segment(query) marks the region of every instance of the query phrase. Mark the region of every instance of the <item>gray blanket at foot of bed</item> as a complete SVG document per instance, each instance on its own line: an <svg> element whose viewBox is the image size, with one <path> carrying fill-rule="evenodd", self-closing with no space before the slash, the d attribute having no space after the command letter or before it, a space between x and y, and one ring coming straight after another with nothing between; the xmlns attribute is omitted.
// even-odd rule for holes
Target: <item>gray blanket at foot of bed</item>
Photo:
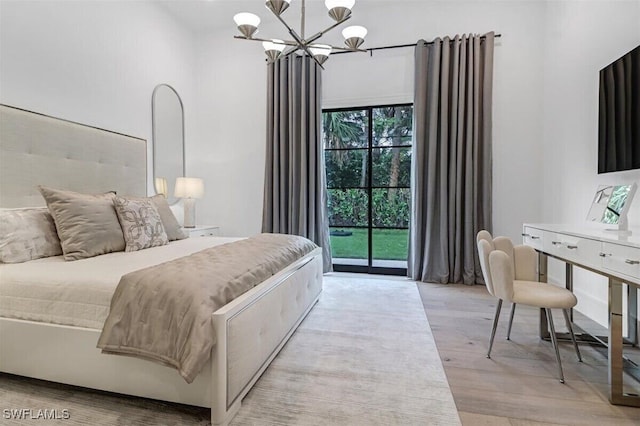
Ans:
<svg viewBox="0 0 640 426"><path fill-rule="evenodd" d="M112 299L110 312L97 345L105 353L133 356L175 367L187 382L191 383L209 359L215 339L211 318L213 312L315 249L316 245L307 239L297 236L278 234L261 234L250 238L210 248L191 255L124 275L121 279Z"/></svg>

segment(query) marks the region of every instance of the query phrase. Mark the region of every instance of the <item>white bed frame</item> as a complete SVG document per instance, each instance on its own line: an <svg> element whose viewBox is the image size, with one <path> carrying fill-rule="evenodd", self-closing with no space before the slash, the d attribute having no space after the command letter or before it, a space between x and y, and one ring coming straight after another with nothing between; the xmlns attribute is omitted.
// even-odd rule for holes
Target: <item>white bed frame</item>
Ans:
<svg viewBox="0 0 640 426"><path fill-rule="evenodd" d="M211 361L191 384L187 384L174 369L130 357L102 354L96 346L100 330L19 320L0 317L0 371L45 380L138 396L211 408L211 422L216 425L229 423L240 407L242 400L317 301L322 289L322 253L317 249L212 314L216 341L211 356ZM146 143L142 140L6 106L0 106L0 183L0 207L16 207L42 204L33 186L45 182L50 186L87 191L117 189L119 193L137 195L146 190ZM90 176L65 174L59 163L68 161L71 154L75 163L81 163L79 170L91 170ZM94 172L96 168L108 169L103 175ZM33 155L37 156L37 168L33 162ZM52 141L61 145L52 147Z"/></svg>

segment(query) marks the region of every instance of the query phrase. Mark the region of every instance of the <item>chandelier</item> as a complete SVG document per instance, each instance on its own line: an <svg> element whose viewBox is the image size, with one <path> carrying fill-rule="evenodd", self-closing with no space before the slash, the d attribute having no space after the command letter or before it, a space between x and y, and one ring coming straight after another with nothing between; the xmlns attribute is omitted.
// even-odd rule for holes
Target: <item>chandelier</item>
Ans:
<svg viewBox="0 0 640 426"><path fill-rule="evenodd" d="M297 51L301 50L314 59L320 66L326 61L332 51L367 51L358 48L364 43L364 38L367 33L367 29L361 26L350 26L343 29L342 34L345 39L346 48L316 43L325 33L335 28L351 18L351 11L356 0L325 0L329 15L335 22L325 29L305 38L305 0L301 0L301 21L299 34L283 20L282 15L290 5L291 0L266 0L265 5L287 29L293 40L266 39L254 37L261 19L255 14L243 12L235 15L234 20L241 35L233 36L235 38L262 42L269 64L282 56L287 56Z"/></svg>

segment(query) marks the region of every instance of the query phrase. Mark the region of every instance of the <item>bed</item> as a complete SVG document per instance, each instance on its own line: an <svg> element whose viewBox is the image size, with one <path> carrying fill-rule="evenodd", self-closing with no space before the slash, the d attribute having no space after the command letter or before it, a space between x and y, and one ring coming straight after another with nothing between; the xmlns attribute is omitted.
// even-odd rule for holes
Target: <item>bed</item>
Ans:
<svg viewBox="0 0 640 426"><path fill-rule="evenodd" d="M175 241L163 246L130 253L121 252L106 254L79 261L66 262L57 255L20 264L0 264L0 371L30 377L96 389L211 408L212 424L228 424L240 407L242 400L317 301L322 289L322 257L320 249L313 250L211 314L216 343L212 348L209 361L191 383L187 383L174 369L137 358L104 354L96 346L106 316L109 312L109 302L121 275L232 241L228 238L200 237ZM147 148L144 140L3 105L0 110L0 208L40 207L44 203L35 186L42 183L75 191L96 193L110 191L144 197L147 186Z"/></svg>

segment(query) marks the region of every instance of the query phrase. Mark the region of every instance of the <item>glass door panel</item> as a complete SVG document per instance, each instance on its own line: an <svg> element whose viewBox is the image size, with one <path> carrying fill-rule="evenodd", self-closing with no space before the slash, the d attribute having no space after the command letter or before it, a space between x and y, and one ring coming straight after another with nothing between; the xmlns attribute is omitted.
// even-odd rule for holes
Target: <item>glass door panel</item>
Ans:
<svg viewBox="0 0 640 426"><path fill-rule="evenodd" d="M372 239L373 259L372 266L386 268L407 268L408 240L408 229L374 229L372 231Z"/></svg>
<svg viewBox="0 0 640 426"><path fill-rule="evenodd" d="M323 137L327 178L329 218L334 269L374 273L406 273L408 249L408 233L410 206L412 104L323 111Z"/></svg>

